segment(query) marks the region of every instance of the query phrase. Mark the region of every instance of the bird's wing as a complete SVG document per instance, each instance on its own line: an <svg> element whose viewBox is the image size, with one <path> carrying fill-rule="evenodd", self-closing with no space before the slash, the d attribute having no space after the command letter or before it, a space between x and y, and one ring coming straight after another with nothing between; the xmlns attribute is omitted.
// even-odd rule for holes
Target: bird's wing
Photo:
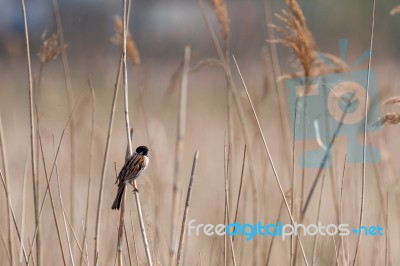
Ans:
<svg viewBox="0 0 400 266"><path fill-rule="evenodd" d="M128 181L129 182L139 176L146 166L147 164L144 156L134 153L131 157L126 160L125 164L121 170L118 176L118 181L120 182L124 182Z"/></svg>

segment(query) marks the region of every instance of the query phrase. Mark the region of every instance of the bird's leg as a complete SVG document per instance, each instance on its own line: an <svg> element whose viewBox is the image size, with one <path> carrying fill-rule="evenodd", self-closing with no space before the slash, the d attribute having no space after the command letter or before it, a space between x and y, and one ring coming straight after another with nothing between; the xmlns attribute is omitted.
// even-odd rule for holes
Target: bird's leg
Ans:
<svg viewBox="0 0 400 266"><path fill-rule="evenodd" d="M138 187L137 189L136 182L134 181L130 183L132 185L133 189L133 191L131 192L135 193L139 192Z"/></svg>

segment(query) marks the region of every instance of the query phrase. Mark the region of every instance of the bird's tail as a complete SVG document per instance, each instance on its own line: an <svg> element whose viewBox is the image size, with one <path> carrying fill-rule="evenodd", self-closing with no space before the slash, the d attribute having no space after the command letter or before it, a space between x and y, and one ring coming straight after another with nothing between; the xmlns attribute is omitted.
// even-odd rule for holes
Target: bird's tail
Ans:
<svg viewBox="0 0 400 266"><path fill-rule="evenodd" d="M118 189L116 197L112 206L113 211L115 209L119 210L123 197L125 190L125 183L121 183L118 185Z"/></svg>

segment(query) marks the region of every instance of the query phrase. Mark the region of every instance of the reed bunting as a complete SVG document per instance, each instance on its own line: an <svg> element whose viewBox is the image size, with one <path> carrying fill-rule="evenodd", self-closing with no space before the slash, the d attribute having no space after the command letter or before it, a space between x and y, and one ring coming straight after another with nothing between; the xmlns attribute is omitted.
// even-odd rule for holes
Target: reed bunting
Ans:
<svg viewBox="0 0 400 266"><path fill-rule="evenodd" d="M133 181L140 176L140 174L144 171L147 166L149 162L149 158L147 156L149 149L145 146L139 146L136 151L132 156L127 159L123 167L119 173L118 177L115 183L118 183L118 189L116 197L111 209L117 209L119 210L122 199L124 194L125 188L128 183L134 187L134 192L138 191L136 186L135 186Z"/></svg>

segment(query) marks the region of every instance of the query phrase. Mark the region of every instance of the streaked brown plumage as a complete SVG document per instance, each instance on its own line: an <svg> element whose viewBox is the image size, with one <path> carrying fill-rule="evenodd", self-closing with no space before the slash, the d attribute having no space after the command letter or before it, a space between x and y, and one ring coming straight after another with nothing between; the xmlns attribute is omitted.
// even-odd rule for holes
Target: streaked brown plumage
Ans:
<svg viewBox="0 0 400 266"><path fill-rule="evenodd" d="M123 167L119 173L118 177L115 183L118 183L118 188L117 195L111 209L118 209L119 211L120 206L124 193L126 185L130 184L134 186L133 181L140 176L140 174L144 171L148 164L149 160L147 156L149 149L145 146L139 146L136 151L132 156L127 159ZM138 189L135 186L134 191Z"/></svg>

